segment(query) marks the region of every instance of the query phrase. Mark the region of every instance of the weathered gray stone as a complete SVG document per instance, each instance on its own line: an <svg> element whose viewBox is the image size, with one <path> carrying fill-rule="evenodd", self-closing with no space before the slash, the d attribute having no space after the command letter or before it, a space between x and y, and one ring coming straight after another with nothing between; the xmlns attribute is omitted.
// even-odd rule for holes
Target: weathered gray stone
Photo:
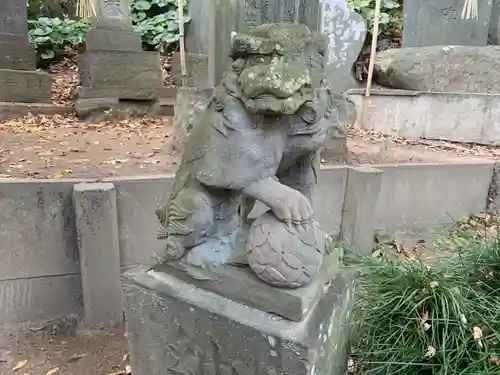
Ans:
<svg viewBox="0 0 500 375"><path fill-rule="evenodd" d="M488 38L488 44L496 45L500 44L500 0L492 0L491 11L491 15L489 27Z"/></svg>
<svg viewBox="0 0 500 375"><path fill-rule="evenodd" d="M477 47L463 46L429 46L431 47L393 49L381 52L377 56L375 67L376 80L381 85L397 89L425 91L469 93L500 93L500 47L494 46Z"/></svg>
<svg viewBox="0 0 500 375"><path fill-rule="evenodd" d="M313 31L320 31L321 23L320 19L321 13L320 0L279 0L275 1L263 0L215 0L210 2L209 47L209 64L210 82L212 86L218 84L223 74L230 65L229 53L231 44L230 40L231 32L245 32L253 27L266 23L282 22L287 23L304 23Z"/></svg>
<svg viewBox="0 0 500 375"><path fill-rule="evenodd" d="M32 71L22 71L16 70L0 69L0 102L47 103L51 103L51 87L52 81L50 75L44 72Z"/></svg>
<svg viewBox="0 0 500 375"><path fill-rule="evenodd" d="M51 79L49 75L45 73L35 71L35 52L28 42L27 11L25 0L11 0L0 2L0 102L18 102L25 103L42 102L51 102Z"/></svg>
<svg viewBox="0 0 500 375"><path fill-rule="evenodd" d="M341 238L351 251L360 255L370 256L374 247L374 238L376 226L375 217L375 208L380 191L382 171L380 170L368 167L349 168L343 212L341 234Z"/></svg>
<svg viewBox="0 0 500 375"><path fill-rule="evenodd" d="M0 38L0 69L27 70L36 70L35 57L35 52L33 46L27 42L27 41L23 44L4 42L3 43Z"/></svg>
<svg viewBox="0 0 500 375"><path fill-rule="evenodd" d="M472 19L466 20L460 18L464 2L463 0L442 0L438 1L430 0L413 0L404 3L404 8L403 47L415 47L443 45L485 46L487 43L490 18L492 5L491 0L485 1L478 1L478 19Z"/></svg>
<svg viewBox="0 0 500 375"><path fill-rule="evenodd" d="M88 32L86 35L86 50L92 50L125 51L142 51L142 44L140 35L134 31L99 28L93 27Z"/></svg>
<svg viewBox="0 0 500 375"><path fill-rule="evenodd" d="M79 63L79 71L82 86L75 107L78 116L86 118L90 116L99 116L98 112L102 112L105 108L116 109L118 118L128 115L153 114L158 106L157 100L162 97L163 77L159 52L142 52L142 43L140 35L133 30L129 7L124 0L98 0L97 5L97 17L93 22L91 30L87 33L86 46L86 51L81 57ZM124 101L131 101L129 109Z"/></svg>
<svg viewBox="0 0 500 375"><path fill-rule="evenodd" d="M312 374L341 375L346 370L350 335L349 322L354 290L352 276L345 273L334 280L325 295L302 322L293 322L235 302L218 295L200 289L166 274L159 280L145 272L137 271L124 276L124 289L128 337L131 345L131 365L136 375L165 375L174 372L180 374L223 374L256 375L282 374L287 375Z"/></svg>
<svg viewBox="0 0 500 375"><path fill-rule="evenodd" d="M120 280L120 262L116 194L115 186L111 183L84 183L75 185L74 189L73 198L75 209L76 224L81 271L85 318L85 322L90 325L112 325L123 322L123 313L122 296Z"/></svg>
<svg viewBox="0 0 500 375"><path fill-rule="evenodd" d="M37 115L64 115L68 114L72 112L72 108L68 106L64 105L53 104L43 103L16 103L0 102L0 120L10 119L14 118L23 117L27 116L28 114Z"/></svg>
<svg viewBox="0 0 500 375"><path fill-rule="evenodd" d="M15 43L26 43L27 41L28 30L27 21L27 9L25 0L9 0L9 1L0 1L0 41Z"/></svg>
<svg viewBox="0 0 500 375"><path fill-rule="evenodd" d="M140 88L153 88L162 86L162 72L160 68L160 58L158 53L154 52L130 52L108 51L87 51L81 56L79 67L82 87L104 88L103 87L113 88L120 87L137 89Z"/></svg>
<svg viewBox="0 0 500 375"><path fill-rule="evenodd" d="M175 102L175 116L173 120L173 134L172 151L181 153L183 151L184 141L198 120L199 116L205 108L211 98L214 89L201 89L193 87L184 87L179 88Z"/></svg>
<svg viewBox="0 0 500 375"><path fill-rule="evenodd" d="M209 55L189 53L186 54L186 77L182 77L180 57L180 53L174 53L172 60L172 68L171 72L172 76L173 84L177 86L190 87L205 88L209 87L208 57Z"/></svg>
<svg viewBox="0 0 500 375"><path fill-rule="evenodd" d="M299 289L287 289L277 288L264 283L248 268L232 267L227 267L219 270L212 280L196 280L184 272L169 266L157 266L153 268L152 276L162 279L162 274L167 273L203 289L245 304L251 307L267 312L279 315L293 321L300 321L306 318L314 307L324 294L324 285L329 283L339 271L342 253L335 251L324 259L321 271L315 278L311 284Z"/></svg>
<svg viewBox="0 0 500 375"><path fill-rule="evenodd" d="M208 59L209 29L209 25L210 23L207 16L207 5L206 0L190 0L188 4L188 12L191 18L191 22L186 25L185 44L186 49L189 53L206 55Z"/></svg>
<svg viewBox="0 0 500 375"><path fill-rule="evenodd" d="M363 47L366 36L366 26L363 17L351 9L346 0L327 0L322 3L322 16L321 32L328 36L329 44L329 53L327 61L326 73L329 80L330 86L335 92L341 93L356 86L356 81L353 75L352 67Z"/></svg>

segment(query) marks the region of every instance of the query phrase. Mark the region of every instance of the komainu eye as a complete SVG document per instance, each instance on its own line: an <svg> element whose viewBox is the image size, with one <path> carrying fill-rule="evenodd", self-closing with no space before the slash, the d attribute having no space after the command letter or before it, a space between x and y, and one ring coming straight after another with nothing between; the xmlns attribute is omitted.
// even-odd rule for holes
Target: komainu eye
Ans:
<svg viewBox="0 0 500 375"><path fill-rule="evenodd" d="M251 65L258 65L265 64L270 62L270 60L269 56L265 56L257 55L259 56L255 56L251 57L250 61Z"/></svg>

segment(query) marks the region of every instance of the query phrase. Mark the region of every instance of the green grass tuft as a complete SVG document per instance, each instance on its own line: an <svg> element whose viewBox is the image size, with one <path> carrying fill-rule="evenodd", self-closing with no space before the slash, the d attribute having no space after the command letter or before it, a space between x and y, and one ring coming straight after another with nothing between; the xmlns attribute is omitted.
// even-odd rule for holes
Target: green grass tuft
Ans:
<svg viewBox="0 0 500 375"><path fill-rule="evenodd" d="M469 244L461 247L459 256L430 266L418 261L408 260L401 262L372 258L360 260L359 290L355 309L359 353L358 363L366 374L442 375L447 374L473 375L500 374L500 239L488 240L462 236L468 238Z"/></svg>

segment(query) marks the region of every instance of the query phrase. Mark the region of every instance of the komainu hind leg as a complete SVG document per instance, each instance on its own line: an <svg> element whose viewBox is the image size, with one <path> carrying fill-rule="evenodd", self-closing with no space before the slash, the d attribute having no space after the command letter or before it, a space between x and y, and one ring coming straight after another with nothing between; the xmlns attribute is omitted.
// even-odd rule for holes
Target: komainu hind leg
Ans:
<svg viewBox="0 0 500 375"><path fill-rule="evenodd" d="M155 260L159 263L165 263L182 259L185 255L187 250L206 241L215 229L215 214L212 200L209 194L200 189L192 188L184 188L172 199L168 203L164 208L156 211L156 214L160 221L161 225L158 234L158 238L166 241L163 249L155 254Z"/></svg>

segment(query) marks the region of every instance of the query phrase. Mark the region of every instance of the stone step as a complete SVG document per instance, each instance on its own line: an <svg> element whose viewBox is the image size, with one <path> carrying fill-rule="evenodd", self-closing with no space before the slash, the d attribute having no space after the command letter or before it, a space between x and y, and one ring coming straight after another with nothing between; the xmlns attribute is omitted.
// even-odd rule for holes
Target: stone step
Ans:
<svg viewBox="0 0 500 375"><path fill-rule="evenodd" d="M44 72L32 71L11 70L7 69L0 69L0 102L40 103L51 103L51 89L52 81L50 75Z"/></svg>

